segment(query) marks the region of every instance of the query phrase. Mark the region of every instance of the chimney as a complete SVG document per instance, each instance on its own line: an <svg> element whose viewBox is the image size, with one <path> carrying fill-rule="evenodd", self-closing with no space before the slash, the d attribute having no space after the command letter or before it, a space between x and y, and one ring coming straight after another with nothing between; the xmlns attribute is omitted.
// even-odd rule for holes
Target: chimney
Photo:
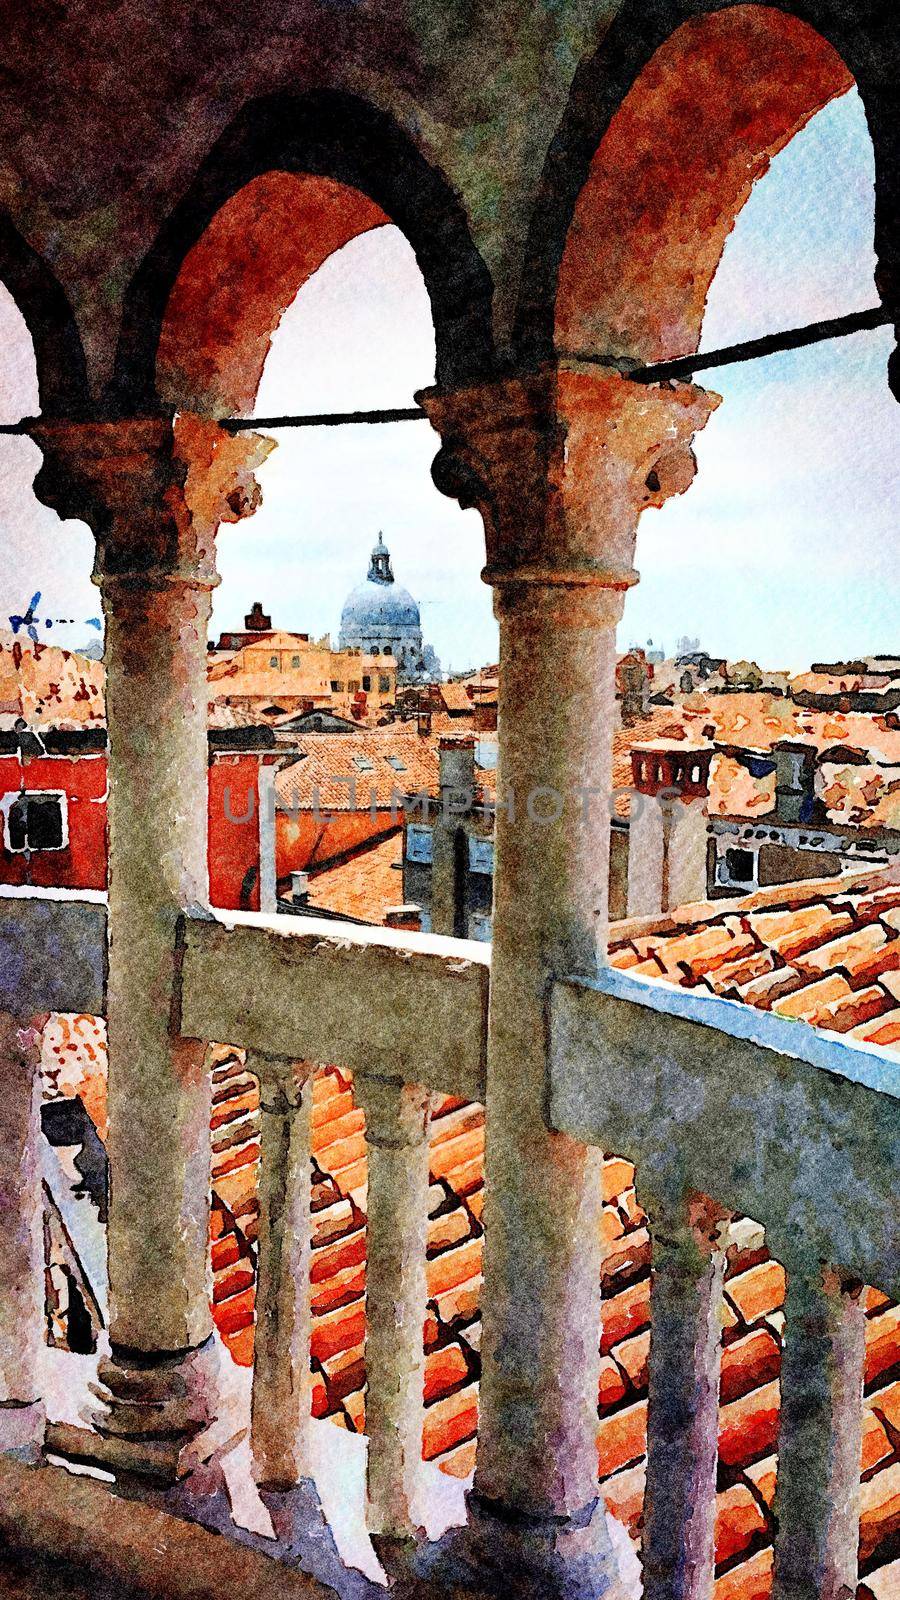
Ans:
<svg viewBox="0 0 900 1600"><path fill-rule="evenodd" d="M776 817L784 823L807 823L813 820L815 789L816 747L797 741L784 740L772 746L771 754L775 764Z"/></svg>
<svg viewBox="0 0 900 1600"><path fill-rule="evenodd" d="M421 908L417 905L411 903L385 909L384 922L386 927L417 932L421 930Z"/></svg>
<svg viewBox="0 0 900 1600"><path fill-rule="evenodd" d="M430 706L426 708L421 706L417 712L417 732L419 736L424 737L430 736L432 728L432 712Z"/></svg>
<svg viewBox="0 0 900 1600"><path fill-rule="evenodd" d="M291 900L294 905L302 906L308 904L309 886L309 874L305 871L292 871L290 875L291 883Z"/></svg>
<svg viewBox="0 0 900 1600"><path fill-rule="evenodd" d="M448 800L447 804L457 810L461 809L464 797L470 797L467 804L471 808L475 785L475 739L470 735L452 735L441 735L438 746L439 766L439 784L443 803L445 793L457 798Z"/></svg>
<svg viewBox="0 0 900 1600"><path fill-rule="evenodd" d="M464 823L473 806L475 797L475 738L471 735L443 735L438 745L440 802L432 826L432 878L431 925L433 931L459 937L465 935L468 876L467 836Z"/></svg>
<svg viewBox="0 0 900 1600"><path fill-rule="evenodd" d="M276 805L275 781L280 763L269 760L263 757L260 761L258 773L258 829L260 910L265 913L277 912Z"/></svg>
<svg viewBox="0 0 900 1600"><path fill-rule="evenodd" d="M709 767L713 751L708 747L662 744L634 746L631 753L633 786L629 827L627 912L630 917L653 915L707 898L707 808Z"/></svg>

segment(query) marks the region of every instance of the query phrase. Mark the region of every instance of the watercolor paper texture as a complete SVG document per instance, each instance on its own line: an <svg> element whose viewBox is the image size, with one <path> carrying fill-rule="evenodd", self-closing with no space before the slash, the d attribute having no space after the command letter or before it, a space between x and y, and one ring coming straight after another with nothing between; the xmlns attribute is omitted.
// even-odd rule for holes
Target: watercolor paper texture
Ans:
<svg viewBox="0 0 900 1600"><path fill-rule="evenodd" d="M900 1591L900 603L895 531L900 453L900 27L886 6L829 0L775 6L678 0L407 0L187 0L3 7L0 168L0 1595L119 1600L365 1600L898 1600Z"/></svg>

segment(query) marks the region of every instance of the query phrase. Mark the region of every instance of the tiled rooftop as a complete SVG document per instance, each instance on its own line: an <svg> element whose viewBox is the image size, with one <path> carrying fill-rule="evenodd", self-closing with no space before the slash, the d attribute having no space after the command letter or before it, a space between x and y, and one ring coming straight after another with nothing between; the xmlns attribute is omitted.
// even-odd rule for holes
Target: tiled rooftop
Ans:
<svg viewBox="0 0 900 1600"><path fill-rule="evenodd" d="M62 730L103 726L105 671L102 663L82 654L7 633L0 633L0 718L21 719L33 727L52 726Z"/></svg>
<svg viewBox="0 0 900 1600"><path fill-rule="evenodd" d="M900 879L895 869L884 870L764 890L742 900L688 907L669 916L616 925L610 956L612 964L635 974L664 978L683 987L703 987L713 993L882 1045L900 1040Z"/></svg>
<svg viewBox="0 0 900 1600"><path fill-rule="evenodd" d="M388 837L367 843L346 860L312 874L309 879L308 902L310 907L375 924L384 924L387 909L399 906L402 901L403 876L401 871L403 846L402 833L399 829Z"/></svg>
<svg viewBox="0 0 900 1600"><path fill-rule="evenodd" d="M377 807L389 809L393 796L435 791L438 779L437 736L420 736L415 730L398 732L395 724L381 730L362 730L351 733L318 733L299 737L296 746L299 759L279 772L276 782L277 805L286 809L312 810L315 804L327 811L365 810L372 802L373 793ZM355 795L351 788L349 778L355 781Z"/></svg>

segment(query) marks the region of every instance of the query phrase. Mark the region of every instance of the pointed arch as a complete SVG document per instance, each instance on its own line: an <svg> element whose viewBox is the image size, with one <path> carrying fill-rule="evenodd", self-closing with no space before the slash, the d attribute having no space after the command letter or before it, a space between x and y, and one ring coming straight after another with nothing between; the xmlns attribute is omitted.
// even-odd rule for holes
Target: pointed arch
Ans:
<svg viewBox="0 0 900 1600"><path fill-rule="evenodd" d="M445 178L388 115L350 94L321 90L299 96L275 95L249 103L213 148L137 272L126 297L112 399L122 409L160 404L157 363L165 322L183 268L191 252L201 248L208 230L218 230L220 247L247 226L265 229L266 206L274 207L279 230L305 230L305 243L293 265L300 274L292 293L316 265L316 228L321 228L325 246L335 248L365 228L394 222L412 245L430 297L435 328L439 382L450 384L485 375L492 367L491 278L473 242L461 202ZM267 283L258 250L233 263L235 293L260 297L253 336L259 338L259 318L268 316L270 333L284 308L285 274L290 275L290 251L281 253L282 274ZM236 311L229 336L238 341L248 322ZM171 366L174 340L168 335L167 358ZM219 261L220 274L231 270L227 257Z"/></svg>

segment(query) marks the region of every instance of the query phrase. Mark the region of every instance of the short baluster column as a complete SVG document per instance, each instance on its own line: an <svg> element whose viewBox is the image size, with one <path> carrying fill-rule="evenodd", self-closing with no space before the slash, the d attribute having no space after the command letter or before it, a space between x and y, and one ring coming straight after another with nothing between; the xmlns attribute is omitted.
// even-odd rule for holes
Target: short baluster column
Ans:
<svg viewBox="0 0 900 1600"><path fill-rule="evenodd" d="M726 1218L711 1203L700 1197L663 1206L651 1219L653 1266L649 1371L648 1440L643 1549L644 1600L709 1600L713 1583L722 1289L724 1275Z"/></svg>
<svg viewBox="0 0 900 1600"><path fill-rule="evenodd" d="M788 1268L785 1308L785 1339L781 1376L781 1405L775 1509L777 1525L774 1600L850 1600L856 1595L865 1346L864 1313L859 1288L845 1286L837 1272L801 1258Z"/></svg>
<svg viewBox="0 0 900 1600"><path fill-rule="evenodd" d="M289 1064L251 1053L247 1064L260 1080L261 1157L259 1195L258 1267L251 1422L251 1446L257 1482L268 1487L287 1490L309 1473L311 1409L310 1342L311 1317L310 1294L311 1210L310 1131L313 1074L308 1064Z"/></svg>
<svg viewBox="0 0 900 1600"><path fill-rule="evenodd" d="M42 1217L42 1183L38 1150L40 1032L32 1023L0 1011L0 1072L3 1078L0 1099L0 1234L4 1240L0 1263L0 1450L34 1446L42 1441L44 1415L40 1397L39 1359L44 1339L44 1285Z"/></svg>
<svg viewBox="0 0 900 1600"><path fill-rule="evenodd" d="M395 1538L410 1537L415 1531L414 1499L421 1472L424 1377L423 1330L427 1300L426 1267L429 1171L428 1142L430 1099L426 1089L367 1075L356 1080L356 1093L365 1112L368 1153L368 1204L366 1370L367 1374L366 1429L368 1436L367 1496L369 1533Z"/></svg>

